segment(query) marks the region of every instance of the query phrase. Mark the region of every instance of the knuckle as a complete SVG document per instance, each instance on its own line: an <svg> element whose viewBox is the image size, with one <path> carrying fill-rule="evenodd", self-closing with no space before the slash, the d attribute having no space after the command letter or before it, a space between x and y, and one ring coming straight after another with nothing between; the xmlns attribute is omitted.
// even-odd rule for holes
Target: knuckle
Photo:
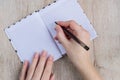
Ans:
<svg viewBox="0 0 120 80"><path fill-rule="evenodd" d="M74 24L76 22L74 20L70 20L70 24Z"/></svg>
<svg viewBox="0 0 120 80"><path fill-rule="evenodd" d="M77 29L82 30L83 30L83 27L81 25L77 25L80 27Z"/></svg>
<svg viewBox="0 0 120 80"><path fill-rule="evenodd" d="M89 36L89 33L86 29L85 31L87 35L88 34Z"/></svg>
<svg viewBox="0 0 120 80"><path fill-rule="evenodd" d="M83 26L82 25L78 25L81 26L79 27L83 29Z"/></svg>
<svg viewBox="0 0 120 80"><path fill-rule="evenodd" d="M90 37L90 33L86 30L85 31L86 35L89 37Z"/></svg>

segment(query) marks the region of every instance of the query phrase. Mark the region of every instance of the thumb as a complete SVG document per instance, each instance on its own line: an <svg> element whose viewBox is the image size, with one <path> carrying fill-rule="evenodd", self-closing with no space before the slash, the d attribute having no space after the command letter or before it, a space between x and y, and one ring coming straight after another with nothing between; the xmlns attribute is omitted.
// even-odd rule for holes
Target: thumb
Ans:
<svg viewBox="0 0 120 80"><path fill-rule="evenodd" d="M57 33L56 37L61 44L65 47L68 42L69 42L62 29L59 25L58 26L57 24L55 29Z"/></svg>

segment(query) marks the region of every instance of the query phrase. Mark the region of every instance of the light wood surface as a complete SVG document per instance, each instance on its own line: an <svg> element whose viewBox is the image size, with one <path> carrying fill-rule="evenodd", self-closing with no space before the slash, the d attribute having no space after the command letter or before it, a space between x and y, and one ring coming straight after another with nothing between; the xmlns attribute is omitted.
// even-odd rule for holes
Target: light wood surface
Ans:
<svg viewBox="0 0 120 80"><path fill-rule="evenodd" d="M93 55L92 59L97 69L103 77L106 80L120 80L120 35L120 0L78 0L78 1L84 10L86 14L96 30L98 34L98 38L96 38L93 42L91 52L92 56ZM18 80L19 73L21 69L22 65L22 64L16 53L14 51L11 44L10 43L7 38L4 31L5 28L15 22L29 14L43 7L52 2L52 0L0 0L0 80ZM81 80L81 76L80 75L67 57L63 57L63 58L55 62L54 67L53 69L56 76L56 80Z"/></svg>

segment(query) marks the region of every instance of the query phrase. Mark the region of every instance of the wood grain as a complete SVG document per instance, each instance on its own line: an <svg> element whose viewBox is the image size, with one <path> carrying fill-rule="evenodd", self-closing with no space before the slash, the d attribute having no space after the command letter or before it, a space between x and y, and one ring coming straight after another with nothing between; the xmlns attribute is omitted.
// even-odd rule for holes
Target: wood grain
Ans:
<svg viewBox="0 0 120 80"><path fill-rule="evenodd" d="M96 30L98 34L98 38L97 38L93 41L91 46L92 48L91 50L92 60L94 64L98 70L105 80L119 80L120 78L120 70L119 68L120 64L119 60L120 60L120 22L120 0L78 0L78 1L84 10L86 14ZM52 3L53 0L0 0L0 80L18 80L19 75L22 65L17 55L14 51L6 36L4 32L4 29L8 26L36 10L40 9L50 3ZM56 76L56 80L82 80L80 75L67 57L68 56L66 56L55 62L54 67L53 69Z"/></svg>

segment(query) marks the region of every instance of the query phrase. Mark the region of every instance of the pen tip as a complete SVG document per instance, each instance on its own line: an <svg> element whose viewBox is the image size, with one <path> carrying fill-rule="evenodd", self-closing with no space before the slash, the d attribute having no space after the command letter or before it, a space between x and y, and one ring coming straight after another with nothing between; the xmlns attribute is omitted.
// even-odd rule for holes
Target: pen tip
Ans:
<svg viewBox="0 0 120 80"><path fill-rule="evenodd" d="M55 23L56 24L57 24L56 20Z"/></svg>

